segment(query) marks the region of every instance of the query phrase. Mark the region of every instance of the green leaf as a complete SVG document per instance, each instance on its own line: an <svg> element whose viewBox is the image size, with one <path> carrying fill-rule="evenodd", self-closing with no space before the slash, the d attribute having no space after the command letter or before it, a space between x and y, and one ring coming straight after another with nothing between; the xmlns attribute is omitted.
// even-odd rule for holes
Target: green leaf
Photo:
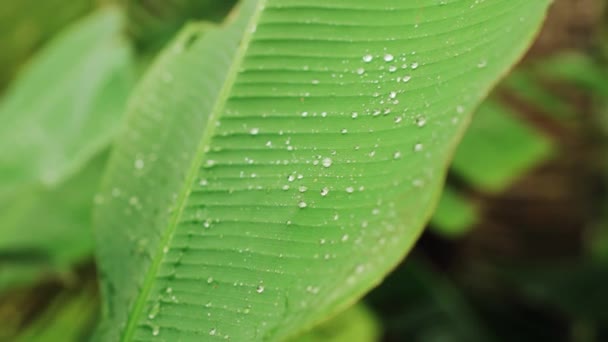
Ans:
<svg viewBox="0 0 608 342"><path fill-rule="evenodd" d="M380 334L380 329L379 324L371 311L365 305L360 303L355 305L332 319L316 327L311 331L302 336L292 340L292 342L348 342L352 341L365 342L374 342L379 340Z"/></svg>
<svg viewBox="0 0 608 342"><path fill-rule="evenodd" d="M555 118L562 119L571 119L576 118L577 109L564 98L547 89L547 86L540 83L536 74L530 68L522 68L515 71L506 78L502 84L504 88L513 93L517 98L521 99Z"/></svg>
<svg viewBox="0 0 608 342"><path fill-rule="evenodd" d="M433 231L446 237L457 237L469 232L478 219L478 215L476 207L464 197L459 194L453 188L445 187L436 210L431 220L431 225Z"/></svg>
<svg viewBox="0 0 608 342"><path fill-rule="evenodd" d="M475 115L470 128L464 137L455 156L452 167L456 173L478 188L490 192L500 192L514 182L519 176L532 167L549 158L552 153L552 145L551 141L533 128L520 121L510 108L494 100L484 102Z"/></svg>
<svg viewBox="0 0 608 342"><path fill-rule="evenodd" d="M478 2L464 0L407 2L354 0L347 3L341 0L244 0L239 19L227 27L211 30L201 37L191 28L162 56L142 82L131 103L126 133L118 143L109 165L101 203L95 215L106 320L102 328L104 340L195 340L226 337L236 341L281 340L302 331L351 305L389 272L414 244L438 199L449 159L469 119L466 113L476 106L525 49L540 24L549 1L505 0Z"/></svg>
<svg viewBox="0 0 608 342"><path fill-rule="evenodd" d="M93 239L91 225L91 217L94 196L97 190L107 157L107 153L103 153L91 161L84 170L54 189L48 189L42 186L35 186L22 190L19 194L0 199L0 268L0 291L33 282L44 276L68 277L71 267L86 260L93 252Z"/></svg>
<svg viewBox="0 0 608 342"><path fill-rule="evenodd" d="M594 59L587 55L574 52L570 52L557 55L546 59L533 65L533 70L541 76L549 80L566 82L575 85L584 91L589 91L598 96L603 98L608 97L608 87L605 82L606 74L604 70Z"/></svg>
<svg viewBox="0 0 608 342"><path fill-rule="evenodd" d="M4 192L18 186L39 183L49 186L57 185L79 170L88 160L107 146L118 128L131 83L131 54L129 46L120 33L123 26L121 13L115 8L107 8L71 26L54 39L33 61L9 91L0 106L0 115L2 122L0 129L0 145L5 146L0 152L0 186Z"/></svg>

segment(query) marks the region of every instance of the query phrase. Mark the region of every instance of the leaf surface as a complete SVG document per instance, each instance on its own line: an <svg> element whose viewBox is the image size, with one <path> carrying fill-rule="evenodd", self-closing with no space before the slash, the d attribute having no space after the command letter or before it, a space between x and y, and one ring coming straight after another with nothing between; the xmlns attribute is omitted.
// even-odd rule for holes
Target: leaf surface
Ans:
<svg viewBox="0 0 608 342"><path fill-rule="evenodd" d="M283 340L345 309L376 284L402 259L418 237L437 200L450 157L469 119L468 114L523 52L542 20L548 1L509 0L477 1L462 0L446 1L283 0L245 1L241 5L239 18L230 25L201 34L191 27L161 57L140 85L132 101L126 130L111 159L96 220L106 317L101 337L108 341L187 340L229 339L242 341Z"/></svg>

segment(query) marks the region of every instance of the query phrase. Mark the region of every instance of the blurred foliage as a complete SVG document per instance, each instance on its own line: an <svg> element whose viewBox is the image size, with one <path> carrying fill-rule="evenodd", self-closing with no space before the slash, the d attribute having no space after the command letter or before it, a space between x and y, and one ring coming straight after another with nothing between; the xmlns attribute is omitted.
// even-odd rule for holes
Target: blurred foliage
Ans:
<svg viewBox="0 0 608 342"><path fill-rule="evenodd" d="M456 155L449 183L431 223L432 232L425 234L414 255L364 300L370 308L359 304L304 336L297 341L372 341L382 334L385 341L576 341L608 341L608 291L608 216L606 212L608 176L605 154L608 150L608 88L601 41L600 48L560 53L521 65L503 81L496 92L479 109ZM221 22L236 1L140 0L94 1L24 0L0 3L0 44L7 53L0 54L0 91L6 90L0 108L1 119L0 142L6 147L17 135L38 145L3 150L0 155L0 340L27 341L81 341L93 331L98 308L92 265L85 266L91 256L90 211L110 143L122 119L120 115L83 126L87 117L100 119L100 102L114 107L101 110L120 114L139 68L163 46L186 21L200 19ZM478 235L488 224L488 202L506 193L531 172L567 152L563 136L579 122L589 122L575 138L593 145L592 175L598 177L587 196L598 205L580 225L579 241L568 241L578 252L560 259L537 260L523 255L519 261L471 250ZM90 14L99 15L108 3L117 3L125 13L126 23L111 27L108 35L69 38ZM76 147L49 181L31 163L33 155L46 155L71 144ZM51 135L30 139L45 120L81 133L75 143L67 140L72 137L60 128ZM84 84L78 77L84 72L98 73L93 84ZM100 132L102 137L89 148L79 143ZM13 111L14 103L25 103L32 110L26 113ZM63 74L70 82L48 82ZM549 234L536 241L551 243ZM108 68L97 68L103 62Z"/></svg>
<svg viewBox="0 0 608 342"><path fill-rule="evenodd" d="M187 0L119 0L124 4L129 18L128 31L139 51L143 54L153 54L158 51L174 36L184 23L190 21L203 20L220 23L235 4L237 0L199 0L195 1Z"/></svg>
<svg viewBox="0 0 608 342"><path fill-rule="evenodd" d="M465 197L450 187L446 187L439 202L430 224L434 227L434 232L446 237L458 237L468 232L478 220L478 214L477 209L474 204Z"/></svg>
<svg viewBox="0 0 608 342"><path fill-rule="evenodd" d="M91 215L93 200L107 157L105 152L93 160L78 174L56 188L50 189L40 185L35 185L21 190L18 194L0 199L0 223L3 227L0 239L0 291L33 282L41 277L68 277L74 266L85 261L91 257L93 246L91 226Z"/></svg>
<svg viewBox="0 0 608 342"><path fill-rule="evenodd" d="M0 7L0 44L4 53L0 53L0 63L3 67L0 71L0 92L14 76L20 67L37 48L64 27L91 10L94 6L94 0L72 0L67 2L63 0L47 0L43 1L31 0L23 0L19 1L3 1Z"/></svg>
<svg viewBox="0 0 608 342"><path fill-rule="evenodd" d="M380 327L376 317L364 304L357 304L330 320L319 325L309 332L299 337L292 340L292 342L314 342L318 341L337 342L349 342L353 341L364 342L370 342L377 341L380 336Z"/></svg>
<svg viewBox="0 0 608 342"><path fill-rule="evenodd" d="M60 183L81 168L94 155L108 146L119 126L121 118L133 80L132 57L128 43L121 34L124 19L118 9L110 7L73 24L59 34L33 58L8 90L0 105L0 115L3 119L3 124L0 128L0 144L13 147L0 151L0 184L4 193L10 188L37 184L52 187Z"/></svg>
<svg viewBox="0 0 608 342"><path fill-rule="evenodd" d="M463 139L454 158L451 170L477 188L487 192L497 192L505 190L515 179L528 170L530 166L546 160L551 151L550 142L540 133L520 122L508 108L489 99L484 102L478 110L469 130Z"/></svg>

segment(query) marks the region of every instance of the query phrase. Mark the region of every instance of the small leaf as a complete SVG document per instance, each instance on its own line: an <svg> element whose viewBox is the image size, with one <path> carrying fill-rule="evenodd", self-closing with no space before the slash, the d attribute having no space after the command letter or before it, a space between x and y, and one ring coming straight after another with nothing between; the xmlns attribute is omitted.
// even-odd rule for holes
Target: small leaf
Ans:
<svg viewBox="0 0 608 342"><path fill-rule="evenodd" d="M433 231L446 237L457 237L467 233L478 220L478 215L476 207L464 197L459 194L452 188L446 187L443 192L439 203L431 221L431 227Z"/></svg>
<svg viewBox="0 0 608 342"><path fill-rule="evenodd" d="M454 159L452 167L454 171L473 185L484 191L493 192L500 192L513 183L520 176L532 167L549 158L552 153L552 142L540 132L520 121L508 107L495 101L486 101L477 111L469 129L458 149Z"/></svg>
<svg viewBox="0 0 608 342"><path fill-rule="evenodd" d="M359 303L350 308L328 321L319 325L309 332L291 341L292 342L350 342L354 341L363 342L374 342L379 340L380 334L380 328L379 323L373 313L363 303Z"/></svg>

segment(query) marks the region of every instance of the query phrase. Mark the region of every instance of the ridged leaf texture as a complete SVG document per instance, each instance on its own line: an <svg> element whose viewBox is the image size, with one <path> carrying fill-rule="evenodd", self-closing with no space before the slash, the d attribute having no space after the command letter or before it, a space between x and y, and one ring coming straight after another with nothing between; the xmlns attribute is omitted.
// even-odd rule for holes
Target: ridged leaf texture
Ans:
<svg viewBox="0 0 608 342"><path fill-rule="evenodd" d="M237 20L221 28L189 26L153 66L132 98L126 131L112 155L96 216L100 268L106 304L100 338L110 341L195 341L221 339L239 341L284 340L350 306L389 272L415 243L437 200L449 161L473 110L494 84L523 53L540 24L549 1L509 0L396 1L382 0L248 0L241 3Z"/></svg>

